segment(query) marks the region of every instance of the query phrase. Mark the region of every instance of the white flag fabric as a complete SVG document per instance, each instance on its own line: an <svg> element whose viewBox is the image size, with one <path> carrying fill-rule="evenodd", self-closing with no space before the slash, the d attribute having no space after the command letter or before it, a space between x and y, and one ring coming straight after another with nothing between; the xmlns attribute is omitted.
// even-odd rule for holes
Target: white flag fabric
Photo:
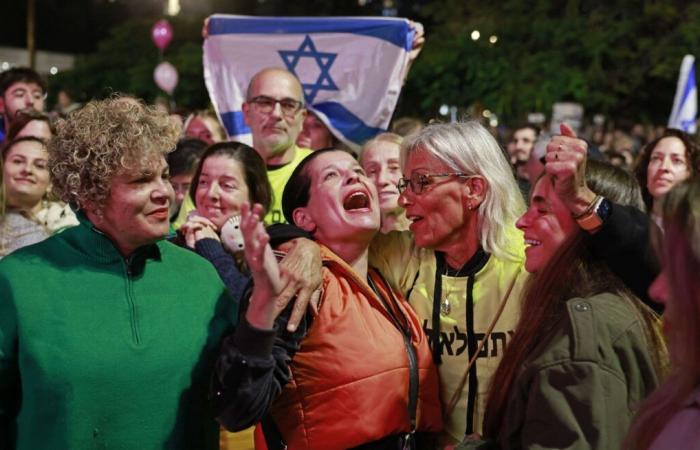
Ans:
<svg viewBox="0 0 700 450"><path fill-rule="evenodd" d="M285 17L261 17L226 15L212 15L208 22L208 36L204 44L204 78L212 102L230 137L241 142L251 143L250 129L245 125L242 110L248 84L253 75L265 67L285 68L295 74L301 81L307 107L317 115L339 139L352 146L358 146L388 127L407 71L414 32L406 19L388 18L327 17L323 18Z"/></svg>
<svg viewBox="0 0 700 450"><path fill-rule="evenodd" d="M697 117L697 90L695 72L694 57L686 54L682 62L672 111L668 123L668 127L678 129L693 134L697 131L696 123Z"/></svg>

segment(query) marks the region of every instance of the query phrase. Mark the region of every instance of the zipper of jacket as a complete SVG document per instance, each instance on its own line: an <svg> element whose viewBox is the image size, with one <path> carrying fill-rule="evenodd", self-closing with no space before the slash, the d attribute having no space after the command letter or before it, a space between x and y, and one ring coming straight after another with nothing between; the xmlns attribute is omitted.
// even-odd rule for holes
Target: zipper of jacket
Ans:
<svg viewBox="0 0 700 450"><path fill-rule="evenodd" d="M388 305L378 289L369 275L367 279L371 288L383 304L394 326L401 332L404 342L409 364L409 399L407 408L410 421L410 431L403 439L404 442L402 448L411 448L410 443L416 430L417 423L416 422L419 387L419 378L417 357L411 341L412 336L410 328L408 326L404 328L394 313L393 309ZM391 289L383 279L384 285L392 299L394 304L398 303Z"/></svg>
<svg viewBox="0 0 700 450"><path fill-rule="evenodd" d="M133 286L132 279L133 275L132 266L132 256L124 260L126 279L126 298L129 311L130 324L132 333L132 337L136 344L141 344L141 341L138 326L138 322L136 310L136 307L133 296Z"/></svg>

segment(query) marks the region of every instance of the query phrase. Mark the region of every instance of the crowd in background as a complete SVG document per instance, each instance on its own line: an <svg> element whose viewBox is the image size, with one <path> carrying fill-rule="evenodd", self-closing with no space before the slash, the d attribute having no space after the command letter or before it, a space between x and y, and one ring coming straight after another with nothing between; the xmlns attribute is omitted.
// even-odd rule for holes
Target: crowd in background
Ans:
<svg viewBox="0 0 700 450"><path fill-rule="evenodd" d="M230 448L230 432L257 426L256 448L379 449L700 448L700 366L697 355L700 303L697 275L700 265L700 151L695 137L681 131L635 124L625 131L594 124L576 131L564 123L556 132L528 123L493 130L473 119L450 124L403 117L358 149L344 144L305 106L301 83L289 71L268 67L251 79L242 113L252 131L253 145L229 141L225 129L211 110L178 115L126 95L76 104L65 90L53 114L45 114L46 85L30 69L12 69L0 74L0 106L3 114L2 175L0 219L0 448Z"/></svg>

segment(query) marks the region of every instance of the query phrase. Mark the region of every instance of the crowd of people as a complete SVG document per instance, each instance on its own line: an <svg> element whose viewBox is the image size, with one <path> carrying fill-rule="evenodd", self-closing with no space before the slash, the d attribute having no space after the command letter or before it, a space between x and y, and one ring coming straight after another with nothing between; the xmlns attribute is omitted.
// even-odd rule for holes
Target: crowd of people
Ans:
<svg viewBox="0 0 700 450"><path fill-rule="evenodd" d="M671 128L634 147L635 167L619 167L611 149L580 137L566 123L552 136L531 123L516 127L502 143L480 122L428 123L404 117L357 149L346 148L306 106L302 86L293 73L277 67L261 70L250 81L242 114L252 133L252 146L229 140L216 115L200 110L182 120L127 94L74 106L57 121L43 113L47 85L31 69L15 68L0 74L0 111L3 117L0 229L0 448L230 449L230 433L256 426L256 449L647 449L700 448L700 290L700 153L695 137Z"/></svg>

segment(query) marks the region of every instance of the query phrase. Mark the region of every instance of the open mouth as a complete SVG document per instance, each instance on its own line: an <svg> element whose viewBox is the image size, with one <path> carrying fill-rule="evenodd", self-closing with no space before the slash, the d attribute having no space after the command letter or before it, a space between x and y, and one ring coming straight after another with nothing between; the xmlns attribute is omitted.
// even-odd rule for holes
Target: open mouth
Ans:
<svg viewBox="0 0 700 450"><path fill-rule="evenodd" d="M537 246L541 245L542 242L537 240L531 239L526 238L524 241L526 246Z"/></svg>
<svg viewBox="0 0 700 450"><path fill-rule="evenodd" d="M368 196L365 192L357 191L349 195L343 202L343 208L348 211L356 210L365 209L369 208L370 201Z"/></svg>

